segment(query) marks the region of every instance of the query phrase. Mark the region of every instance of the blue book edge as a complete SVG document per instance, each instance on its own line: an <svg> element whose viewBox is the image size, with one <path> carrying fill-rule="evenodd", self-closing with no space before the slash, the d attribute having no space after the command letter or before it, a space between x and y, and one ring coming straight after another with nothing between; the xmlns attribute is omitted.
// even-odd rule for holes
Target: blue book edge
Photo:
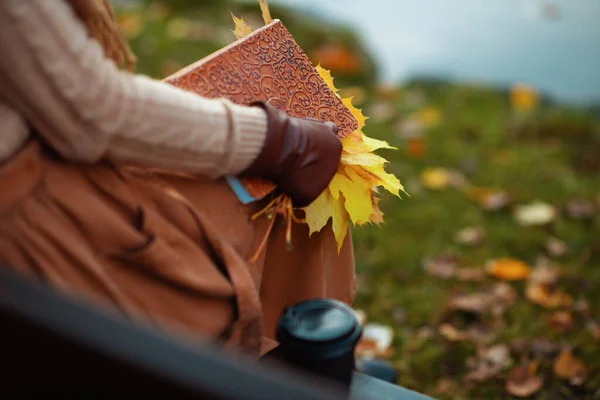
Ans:
<svg viewBox="0 0 600 400"><path fill-rule="evenodd" d="M257 199L250 195L246 190L238 178L231 176L226 176L225 178L227 182L242 204L247 204L256 201Z"/></svg>

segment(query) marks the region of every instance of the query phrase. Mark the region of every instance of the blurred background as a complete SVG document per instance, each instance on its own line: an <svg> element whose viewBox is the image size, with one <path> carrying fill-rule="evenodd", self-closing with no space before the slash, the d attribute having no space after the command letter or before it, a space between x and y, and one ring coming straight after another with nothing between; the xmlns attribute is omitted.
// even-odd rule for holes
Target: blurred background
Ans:
<svg viewBox="0 0 600 400"><path fill-rule="evenodd" d="M359 347L359 356L387 359L399 372L398 383L441 399L489 399L519 397L543 399L600 399L600 36L600 0L422 0L270 0L271 15L281 20L312 61L331 70L342 97L351 97L368 118L365 134L388 141L399 150L381 152L409 193L401 199L385 196L380 204L386 224L354 229L358 279L356 309L365 321L365 336ZM195 0L152 1L114 0L120 23L139 59L137 71L160 79L234 41L230 11L256 29L263 25L257 1Z"/></svg>

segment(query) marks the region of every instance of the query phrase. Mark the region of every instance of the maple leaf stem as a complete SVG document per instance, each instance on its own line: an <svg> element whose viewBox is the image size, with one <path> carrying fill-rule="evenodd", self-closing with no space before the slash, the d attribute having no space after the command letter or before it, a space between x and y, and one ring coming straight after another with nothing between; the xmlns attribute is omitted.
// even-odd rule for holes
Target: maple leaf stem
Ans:
<svg viewBox="0 0 600 400"><path fill-rule="evenodd" d="M275 222L276 218L271 218L271 220L265 233L261 241L261 242L255 252L252 256L248 261L253 264L257 261L260 256L260 255L266 246L269 237Z"/></svg>
<svg viewBox="0 0 600 400"><path fill-rule="evenodd" d="M292 241L292 223L294 219L293 214L293 208L292 201L289 197L284 200L284 213L287 214L286 217L287 221L286 226L286 236L285 234L286 242L286 246L288 251L292 251L294 248Z"/></svg>
<svg viewBox="0 0 600 400"><path fill-rule="evenodd" d="M294 209L290 210L291 219L296 223L301 224L306 224L306 219L304 218L298 218L295 214L293 210Z"/></svg>
<svg viewBox="0 0 600 400"><path fill-rule="evenodd" d="M269 236L273 228L277 214L282 215L286 222L286 228L285 235L286 247L288 251L292 251L294 248L292 241L292 226L293 222L304 223L305 219L300 219L295 216L293 206L292 199L284 195L280 195L271 201L263 208L251 216L251 220L255 220L261 216L270 212L272 212L276 215L271 217L271 221L260 244L254 254L249 260L250 263L254 263L257 261L265 247Z"/></svg>
<svg viewBox="0 0 600 400"><path fill-rule="evenodd" d="M284 197L284 195L280 195L274 199L270 202L265 207L254 214L251 217L252 220L255 220L262 215L267 213L273 209L276 208L277 205L283 201Z"/></svg>

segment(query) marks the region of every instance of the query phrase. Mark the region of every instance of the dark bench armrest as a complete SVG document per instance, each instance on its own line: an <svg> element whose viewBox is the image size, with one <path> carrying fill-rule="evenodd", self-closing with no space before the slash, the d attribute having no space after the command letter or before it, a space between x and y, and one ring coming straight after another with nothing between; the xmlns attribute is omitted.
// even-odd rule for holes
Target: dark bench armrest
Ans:
<svg viewBox="0 0 600 400"><path fill-rule="evenodd" d="M0 392L16 393L21 397L38 393L48 394L57 393L131 394L173 398L262 400L277 399L295 400L344 399L337 388L315 378L302 376L280 368L274 368L230 355L210 344L199 345L132 323L118 314L99 309L56 292L44 285L26 280L0 265L0 325L2 329L0 348L4 372ZM426 397L356 372L351 395L352 400L378 399L421 400Z"/></svg>
<svg viewBox="0 0 600 400"><path fill-rule="evenodd" d="M369 376L359 372L355 372L353 378L351 390L350 400L433 400L432 398L399 386Z"/></svg>

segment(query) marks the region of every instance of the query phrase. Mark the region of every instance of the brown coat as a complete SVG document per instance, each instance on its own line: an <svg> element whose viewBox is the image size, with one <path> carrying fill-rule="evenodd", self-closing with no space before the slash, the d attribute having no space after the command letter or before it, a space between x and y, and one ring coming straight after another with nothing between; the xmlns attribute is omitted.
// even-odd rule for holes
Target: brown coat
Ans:
<svg viewBox="0 0 600 400"><path fill-rule="evenodd" d="M295 225L293 235L295 250L288 252L285 245L285 225L276 223L265 252L253 265L247 261L260 242L269 222L267 218L252 221L250 217L262 204L242 206L224 181L170 174L130 167L118 167L105 163L87 166L68 163L56 158L33 139L19 155L0 169L0 262L6 262L23 273L42 280L62 291L111 307L115 307L130 318L165 329L180 331L201 339L220 340L254 354L272 349L276 321L284 307L305 299L321 297L334 298L349 303L353 300L355 284L352 244L349 238L338 256L330 226L309 238L307 226Z"/></svg>

